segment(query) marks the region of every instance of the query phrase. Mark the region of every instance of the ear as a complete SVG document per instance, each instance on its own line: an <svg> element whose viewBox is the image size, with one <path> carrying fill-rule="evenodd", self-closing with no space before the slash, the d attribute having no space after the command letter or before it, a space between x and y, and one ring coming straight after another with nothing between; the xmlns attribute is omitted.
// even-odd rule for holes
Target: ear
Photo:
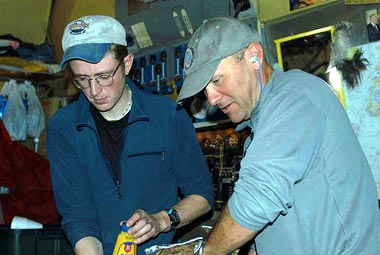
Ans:
<svg viewBox="0 0 380 255"><path fill-rule="evenodd" d="M246 53L247 54L250 61L254 66L255 69L259 69L261 66L264 58L263 57L263 49L260 43L256 42L251 42L247 48Z"/></svg>
<svg viewBox="0 0 380 255"><path fill-rule="evenodd" d="M127 54L129 55L125 56L124 60L123 60L125 68L125 70L124 70L126 75L128 75L130 70L131 70L134 58L134 55L132 54Z"/></svg>

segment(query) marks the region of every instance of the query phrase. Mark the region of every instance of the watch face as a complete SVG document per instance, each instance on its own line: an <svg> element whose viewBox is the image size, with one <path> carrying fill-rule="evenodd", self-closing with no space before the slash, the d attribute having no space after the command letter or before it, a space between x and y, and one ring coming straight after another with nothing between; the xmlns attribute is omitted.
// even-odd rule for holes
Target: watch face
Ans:
<svg viewBox="0 0 380 255"><path fill-rule="evenodd" d="M170 220L170 221L172 228L177 226L178 224L179 226L180 220L179 215L177 211L174 209L172 208L167 211L167 212L169 216Z"/></svg>

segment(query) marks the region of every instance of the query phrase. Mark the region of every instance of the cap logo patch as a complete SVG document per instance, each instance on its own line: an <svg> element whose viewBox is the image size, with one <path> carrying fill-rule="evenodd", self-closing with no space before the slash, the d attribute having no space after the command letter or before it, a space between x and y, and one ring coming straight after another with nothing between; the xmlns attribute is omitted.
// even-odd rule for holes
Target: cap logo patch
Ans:
<svg viewBox="0 0 380 255"><path fill-rule="evenodd" d="M69 27L70 34L77 35L75 34L80 34L84 33L89 26L89 24L84 22L83 20L75 20Z"/></svg>
<svg viewBox="0 0 380 255"><path fill-rule="evenodd" d="M191 66L193 62L194 49L190 47L188 47L185 53L184 61L184 65L185 69L189 69Z"/></svg>

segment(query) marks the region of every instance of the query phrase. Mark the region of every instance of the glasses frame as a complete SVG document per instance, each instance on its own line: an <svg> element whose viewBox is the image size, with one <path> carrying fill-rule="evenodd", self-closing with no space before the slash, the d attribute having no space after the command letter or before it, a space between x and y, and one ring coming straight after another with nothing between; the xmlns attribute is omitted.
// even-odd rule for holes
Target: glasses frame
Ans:
<svg viewBox="0 0 380 255"><path fill-rule="evenodd" d="M80 82L78 81L77 80L79 76L83 78L84 78L84 76L80 76L80 75L76 77L73 74L73 82L75 86L82 90L85 89L89 88L91 85L91 81L94 80L95 80L97 85L103 88L104 87L108 87L112 85L114 81L114 77L117 71L121 65L122 63L122 61L120 61L118 65L112 73L110 77L112 81L107 85L101 85L98 80L101 76L109 74L110 73L106 73L100 74L94 77L95 78L86 77L85 78L87 81L87 86L85 87L81 86Z"/></svg>

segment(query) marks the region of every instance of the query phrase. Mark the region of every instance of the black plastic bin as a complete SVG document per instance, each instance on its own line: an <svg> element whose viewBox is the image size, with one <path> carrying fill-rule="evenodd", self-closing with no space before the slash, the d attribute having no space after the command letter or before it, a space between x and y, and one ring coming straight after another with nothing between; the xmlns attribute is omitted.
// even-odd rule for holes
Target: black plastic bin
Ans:
<svg viewBox="0 0 380 255"><path fill-rule="evenodd" d="M58 226L46 226L42 229L10 229L10 225L0 225L0 255L73 255L74 253L70 244L66 238L62 229Z"/></svg>

